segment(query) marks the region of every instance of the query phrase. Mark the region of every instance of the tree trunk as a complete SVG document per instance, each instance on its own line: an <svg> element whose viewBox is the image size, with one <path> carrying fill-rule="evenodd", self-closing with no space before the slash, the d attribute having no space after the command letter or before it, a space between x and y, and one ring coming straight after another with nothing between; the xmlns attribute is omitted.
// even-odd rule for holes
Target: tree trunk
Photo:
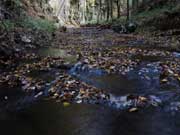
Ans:
<svg viewBox="0 0 180 135"><path fill-rule="evenodd" d="M117 11L117 18L120 18L120 14L121 10L120 12L121 5L120 7L120 1L118 0L116 1Z"/></svg>
<svg viewBox="0 0 180 135"><path fill-rule="evenodd" d="M129 11L130 5L129 4L129 0L127 0L127 21L129 21L130 17L130 11L129 13L130 9Z"/></svg>
<svg viewBox="0 0 180 135"><path fill-rule="evenodd" d="M110 15L110 7L109 0L106 0L107 12L107 21L109 21Z"/></svg>
<svg viewBox="0 0 180 135"><path fill-rule="evenodd" d="M101 12L102 4L102 0L99 0L98 12L97 19L97 23L99 23L99 22L102 17L102 10Z"/></svg>
<svg viewBox="0 0 180 135"><path fill-rule="evenodd" d="M102 20L103 15L101 14L103 14L102 11L102 0L100 0L100 4L99 2L100 6L100 19Z"/></svg>
<svg viewBox="0 0 180 135"><path fill-rule="evenodd" d="M110 0L110 16L112 20L113 18L113 0Z"/></svg>

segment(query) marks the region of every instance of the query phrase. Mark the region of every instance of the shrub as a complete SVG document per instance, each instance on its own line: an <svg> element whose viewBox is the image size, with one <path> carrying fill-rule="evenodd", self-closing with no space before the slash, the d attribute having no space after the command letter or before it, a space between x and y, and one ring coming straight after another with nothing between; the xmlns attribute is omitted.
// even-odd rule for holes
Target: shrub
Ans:
<svg viewBox="0 0 180 135"><path fill-rule="evenodd" d="M0 28L5 29L8 31L12 29L14 29L15 25L15 23L9 20L4 20L0 22Z"/></svg>
<svg viewBox="0 0 180 135"><path fill-rule="evenodd" d="M53 32L56 28L53 22L49 21L49 20L37 18L29 17L25 17L25 19L21 21L20 22L20 26L27 28L35 29L40 30L51 32Z"/></svg>

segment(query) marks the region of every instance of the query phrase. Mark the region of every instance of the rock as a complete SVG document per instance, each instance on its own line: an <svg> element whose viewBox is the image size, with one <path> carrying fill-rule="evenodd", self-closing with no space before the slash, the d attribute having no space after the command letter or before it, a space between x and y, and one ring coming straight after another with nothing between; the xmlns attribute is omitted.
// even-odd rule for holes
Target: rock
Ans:
<svg viewBox="0 0 180 135"><path fill-rule="evenodd" d="M115 32L120 33L131 33L135 32L135 31L137 28L137 24L133 22L129 22L124 25L121 24L115 25L112 26L112 30Z"/></svg>
<svg viewBox="0 0 180 135"><path fill-rule="evenodd" d="M6 96L3 98L6 100L8 100L8 97Z"/></svg>
<svg viewBox="0 0 180 135"><path fill-rule="evenodd" d="M4 19L4 15L1 11L1 7L0 9L0 19Z"/></svg>
<svg viewBox="0 0 180 135"><path fill-rule="evenodd" d="M14 54L15 51L11 48L10 48L7 46L0 46L0 57L2 57L6 59L10 57L10 56Z"/></svg>
<svg viewBox="0 0 180 135"><path fill-rule="evenodd" d="M180 102L173 102L171 103L170 104L169 109L172 111L176 111L180 110Z"/></svg>
<svg viewBox="0 0 180 135"><path fill-rule="evenodd" d="M119 33L126 33L126 29L123 25L119 24L117 25L113 25L112 28L113 31Z"/></svg>
<svg viewBox="0 0 180 135"><path fill-rule="evenodd" d="M30 37L24 36L23 37L22 35L21 40L26 43L31 43L31 41Z"/></svg>
<svg viewBox="0 0 180 135"><path fill-rule="evenodd" d="M152 95L149 96L150 102L151 105L156 107L160 105L161 103L162 105L162 100L156 96Z"/></svg>
<svg viewBox="0 0 180 135"><path fill-rule="evenodd" d="M68 29L64 26L63 26L59 28L59 31L62 32L66 32L67 30Z"/></svg>
<svg viewBox="0 0 180 135"><path fill-rule="evenodd" d="M137 24L133 22L129 22L125 24L125 26L127 33L131 33L135 32L135 31L137 28Z"/></svg>

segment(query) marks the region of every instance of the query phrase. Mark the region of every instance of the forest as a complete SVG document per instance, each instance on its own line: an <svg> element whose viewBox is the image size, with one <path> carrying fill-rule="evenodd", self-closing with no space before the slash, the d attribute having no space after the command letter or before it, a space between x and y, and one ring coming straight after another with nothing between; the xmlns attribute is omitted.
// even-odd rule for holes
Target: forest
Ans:
<svg viewBox="0 0 180 135"><path fill-rule="evenodd" d="M180 131L180 37L180 0L0 0L0 134L5 135L112 135L179 135Z"/></svg>

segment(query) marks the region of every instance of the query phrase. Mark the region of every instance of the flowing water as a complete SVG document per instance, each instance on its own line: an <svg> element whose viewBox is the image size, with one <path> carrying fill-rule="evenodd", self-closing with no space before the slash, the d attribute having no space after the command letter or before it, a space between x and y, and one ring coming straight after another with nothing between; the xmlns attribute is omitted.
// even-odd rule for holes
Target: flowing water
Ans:
<svg viewBox="0 0 180 135"><path fill-rule="evenodd" d="M179 127L180 125L180 120L179 122L180 114L173 114L165 112L159 109L159 110L150 109L134 113L130 113L96 105L72 105L68 107L64 107L58 103L51 101L39 101L28 108L17 112L9 112L5 114L6 115L1 114L1 122L0 126L1 128L1 132L3 135L7 134L8 135L12 134L19 135L43 135L41 134L48 135L108 135L146 135L178 135L180 131Z"/></svg>
<svg viewBox="0 0 180 135"><path fill-rule="evenodd" d="M159 74L160 74L158 66L159 58L149 58L146 60L134 70L129 72L127 75L107 74L103 70L95 69L87 72L76 70L77 67L72 68L68 73L79 79L98 88L103 89L111 93L112 101L116 103L115 107L113 104L108 105L79 104L75 104L65 107L61 104L53 100L42 99L21 108L18 108L14 110L2 110L0 114L0 129L2 135L78 135L179 135L180 131L180 115L174 106L180 104L178 101L180 98L178 94L180 87L177 83L168 84L163 86L159 84ZM122 108L120 109L121 104L120 100L126 95L131 93L156 96L160 100L165 102L164 106L160 106L156 108L152 107L140 110L138 112L130 113ZM65 51L56 48L44 48L37 51L43 56L56 56L65 57L69 60L75 61L74 57L67 55ZM50 83L54 78L56 72L48 73L42 73L34 71L28 75L40 78L46 78ZM12 89L8 90L4 88L0 89L4 89L13 95L11 92ZM15 103L16 98L11 100ZM178 53L174 54L179 57ZM18 88L15 92L19 92ZM5 98L7 92L3 97ZM11 99L11 96L7 96Z"/></svg>

